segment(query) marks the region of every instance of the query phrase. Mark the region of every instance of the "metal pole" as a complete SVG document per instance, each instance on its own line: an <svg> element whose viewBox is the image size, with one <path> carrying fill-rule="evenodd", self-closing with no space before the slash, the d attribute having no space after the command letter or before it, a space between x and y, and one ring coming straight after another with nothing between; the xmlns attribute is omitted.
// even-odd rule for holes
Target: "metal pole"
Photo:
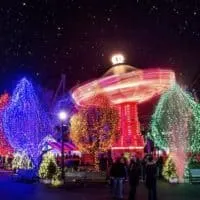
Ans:
<svg viewBox="0 0 200 200"><path fill-rule="evenodd" d="M61 149L62 147L61 152L61 160L62 164L61 162L62 166L61 166L62 168L61 171L62 169L61 173L62 179L65 184L65 173L64 169L65 165L64 160L64 135L63 126L63 122L61 125L62 140L62 144Z"/></svg>

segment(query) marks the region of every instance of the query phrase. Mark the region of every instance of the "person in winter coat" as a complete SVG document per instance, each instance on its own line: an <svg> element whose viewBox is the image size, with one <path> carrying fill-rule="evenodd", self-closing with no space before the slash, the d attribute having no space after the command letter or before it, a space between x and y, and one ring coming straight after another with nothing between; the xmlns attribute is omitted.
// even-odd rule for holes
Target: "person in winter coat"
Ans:
<svg viewBox="0 0 200 200"><path fill-rule="evenodd" d="M146 185L148 189L148 200L157 200L157 196L156 185L157 179L156 181L157 177L156 178L157 174L157 167L156 163L153 159L152 155L151 154L148 158L147 164L146 167Z"/></svg>
<svg viewBox="0 0 200 200"><path fill-rule="evenodd" d="M157 161L157 166L158 172L157 170L158 174L158 176L161 180L162 176L163 165L164 161L163 163L163 158L164 157L160 156Z"/></svg>
<svg viewBox="0 0 200 200"><path fill-rule="evenodd" d="M140 169L140 163L138 159L134 156L131 161L130 163L129 170L129 183L130 187L129 196L129 200L135 200L136 190L139 183Z"/></svg>
<svg viewBox="0 0 200 200"><path fill-rule="evenodd" d="M116 162L112 165L110 173L111 178L113 179L112 184L113 197L119 199L123 199L123 185L124 181L126 178L126 173L125 166L122 162L120 158L118 158Z"/></svg>

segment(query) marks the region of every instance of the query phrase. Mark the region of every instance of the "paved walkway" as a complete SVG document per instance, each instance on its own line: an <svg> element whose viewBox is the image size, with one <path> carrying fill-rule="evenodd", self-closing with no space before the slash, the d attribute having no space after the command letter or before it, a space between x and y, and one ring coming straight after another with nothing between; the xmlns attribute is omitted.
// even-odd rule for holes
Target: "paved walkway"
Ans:
<svg viewBox="0 0 200 200"><path fill-rule="evenodd" d="M106 186L89 186L86 188L73 187L64 189L50 189L43 185L39 184L27 184L19 183L12 181L10 177L4 174L0 173L0 198L3 200L108 200L112 199L109 192L109 188ZM179 185L171 185L167 183L159 182L158 187L158 200L196 200L200 199L200 185L181 184ZM145 187L142 183L138 188L137 197L138 200L147 200L147 192Z"/></svg>

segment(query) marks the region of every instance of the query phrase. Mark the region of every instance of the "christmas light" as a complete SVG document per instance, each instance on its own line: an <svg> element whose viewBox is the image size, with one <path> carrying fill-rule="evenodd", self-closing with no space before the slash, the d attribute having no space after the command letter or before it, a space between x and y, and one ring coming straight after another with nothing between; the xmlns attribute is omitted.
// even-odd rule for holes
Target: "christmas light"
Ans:
<svg viewBox="0 0 200 200"><path fill-rule="evenodd" d="M144 148L144 146L129 146L127 147L113 147L110 149L115 150L143 150Z"/></svg>
<svg viewBox="0 0 200 200"><path fill-rule="evenodd" d="M100 105L102 106L100 107L96 107L84 108L80 109L78 113L71 117L71 123L70 136L72 140L81 152L85 152L93 154L96 158L98 153L104 152L108 150L116 139L118 135L118 112L113 108L108 105L107 102L106 98L102 97L98 97L98 98L102 103L104 98L105 99L105 103Z"/></svg>
<svg viewBox="0 0 200 200"><path fill-rule="evenodd" d="M130 103L126 102L128 103L118 104L120 105L115 105L120 117L119 126L119 131L121 128L121 133L119 139L111 146L117 148L111 148L114 150L120 150L119 146L120 147L122 147L124 149L132 149L129 147L135 147L135 149L138 149L138 147L144 147L144 141L142 136L140 133L140 125L138 117L137 103L131 102Z"/></svg>
<svg viewBox="0 0 200 200"><path fill-rule="evenodd" d="M192 97L181 89L178 85L174 85L171 89L162 96L157 106L152 118L151 131L149 135L156 145L158 147L162 149L168 148L171 154L171 157L176 165L176 169L179 181L183 181L183 177L186 163L187 156L186 152L194 152L198 149L200 144L199 133L199 108L198 104L194 101Z"/></svg>
<svg viewBox="0 0 200 200"><path fill-rule="evenodd" d="M126 102L134 102L141 103L146 101L155 96L163 93L173 85L175 81L175 75L173 71L169 70L154 69L142 70L137 69L133 68L133 70L125 73L103 77L80 86L74 89L72 95L75 101L78 105L87 106L90 102L90 101L94 96L103 94L107 96L110 101L114 104L118 104Z"/></svg>
<svg viewBox="0 0 200 200"><path fill-rule="evenodd" d="M14 153L14 157L12 163L12 169L16 170L17 169L29 169L33 168L30 158L26 155L27 154L23 152L21 153Z"/></svg>
<svg viewBox="0 0 200 200"><path fill-rule="evenodd" d="M4 134L3 125L2 123L3 113L6 108L6 105L7 107L9 101L9 97L7 93L0 96L0 155L5 156L10 154L14 151L13 150Z"/></svg>
<svg viewBox="0 0 200 200"><path fill-rule="evenodd" d="M48 135L52 133L51 126L50 122L47 115L41 105L39 101L35 91L32 84L24 77L17 85L14 91L10 102L4 113L3 122L5 133L11 145L15 150L17 152L24 152L30 157L36 167L38 164L38 158L40 154L40 149L41 151L40 145L43 139Z"/></svg>
<svg viewBox="0 0 200 200"><path fill-rule="evenodd" d="M42 161L40 165L39 172L39 177L42 179L46 179L50 180L50 181L53 186L57 186L61 185L61 181L60 183L61 177L61 171L56 162L55 156L50 152L47 152L47 153L43 155Z"/></svg>
<svg viewBox="0 0 200 200"><path fill-rule="evenodd" d="M170 157L172 156L169 156L166 161L163 168L162 174L165 179L169 181L171 180L169 179L177 178L176 166L175 165L172 158Z"/></svg>
<svg viewBox="0 0 200 200"><path fill-rule="evenodd" d="M119 129L121 133L120 140L119 138L118 142L113 144L113 147L120 147L128 149L129 147L134 146L134 148L144 146L143 138L140 132L140 126L138 118L137 104L142 103L150 99L155 96L163 93L167 90L174 84L175 80L175 75L173 71L169 70L154 69L142 70L137 69L128 65L117 65L109 70L103 77L98 79L82 85L74 89L72 93L72 96L77 104L78 105L83 107L90 106L101 106L100 100L94 101L94 96L104 95L108 98L109 102L116 107L119 113L120 120L119 123Z"/></svg>

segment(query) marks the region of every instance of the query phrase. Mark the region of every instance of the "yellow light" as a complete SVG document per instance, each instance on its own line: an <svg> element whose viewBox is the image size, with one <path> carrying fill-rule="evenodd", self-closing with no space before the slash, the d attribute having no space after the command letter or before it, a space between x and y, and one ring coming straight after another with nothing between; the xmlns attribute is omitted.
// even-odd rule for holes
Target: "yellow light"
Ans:
<svg viewBox="0 0 200 200"><path fill-rule="evenodd" d="M125 59L123 55L121 54L116 54L112 56L111 59L113 65L120 64L120 63L124 63Z"/></svg>

